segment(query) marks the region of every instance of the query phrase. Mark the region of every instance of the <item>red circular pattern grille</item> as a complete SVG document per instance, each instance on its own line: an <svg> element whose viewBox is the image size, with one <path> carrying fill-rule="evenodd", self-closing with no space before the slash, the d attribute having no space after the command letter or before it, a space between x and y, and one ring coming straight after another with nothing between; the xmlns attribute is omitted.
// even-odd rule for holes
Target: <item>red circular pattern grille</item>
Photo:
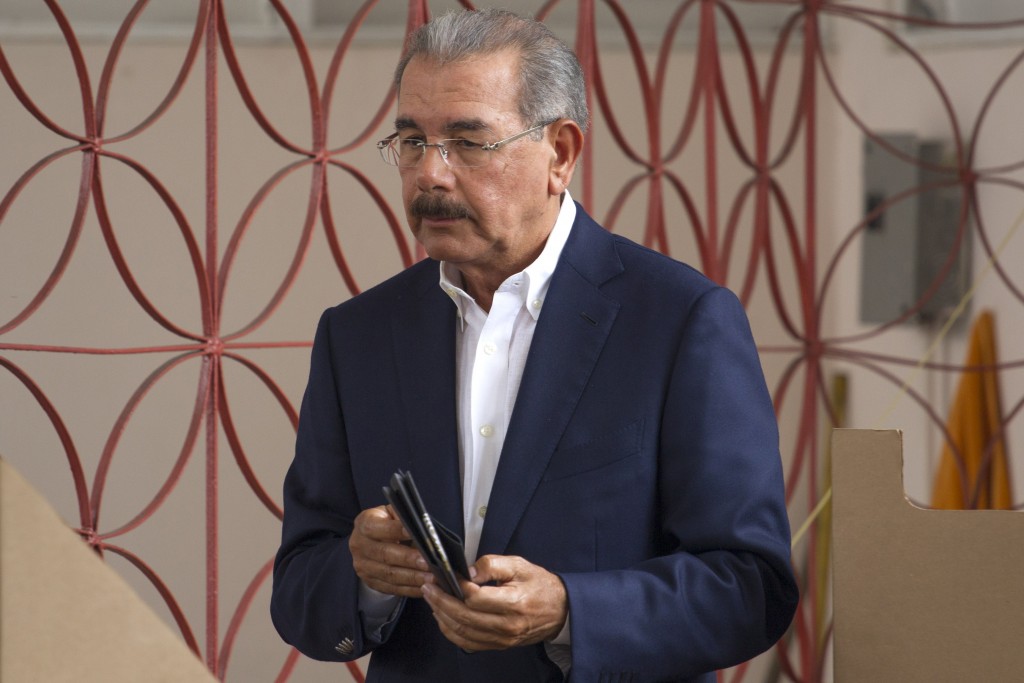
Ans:
<svg viewBox="0 0 1024 683"><path fill-rule="evenodd" d="M197 0L193 30L161 97L132 124L112 132L120 74L151 68L131 47L150 3L136 1L101 56L57 0L40 0L49 10L70 60L81 120L50 108L45 86L26 87L15 55L27 49L17 40L0 44L1 111L20 113L0 128L5 146L43 130L55 144L16 168L9 159L0 191L0 270L17 271L18 257L38 241L53 245L48 267L18 281L0 304L0 362L5 415L40 410L71 474L70 494L79 532L99 553L119 555L165 605L189 647L223 680L246 622L266 618L249 610L268 583L271 560L228 568L223 527L234 511L222 508L225 470L235 474L262 515L250 522L275 532L281 512L275 496L289 454L269 452L249 430L262 419L226 380L229 365L283 417L277 428L294 430L303 371L278 372L276 356L309 348L305 333L277 335L303 277L314 268L342 284L300 307L296 319L311 332L318 310L360 290L381 276L362 264L386 252L395 269L423 256L404 233L396 186L376 159L373 142L387 133L395 96L384 84L378 102L343 77L358 66L360 39L376 9L402 4L407 32L445 8L472 2L362 2L328 48L310 45L309 29L279 0L265 3L285 38L269 46L297 64L298 97L282 103L247 66L246 44L232 35L234 1ZM825 0L696 0L656 4L665 17L654 44L636 26L647 5L606 0L548 1L533 8L540 19L574 24L572 40L586 70L595 123L573 191L610 229L637 230L629 236L687 261L736 291L751 311L783 428L788 497L795 528L826 492L824 425L842 423L842 401L829 390L826 369L839 368L851 378L872 376L905 393L948 442L942 407L902 378L917 354L874 351L928 303L968 239L973 239L1004 302L1024 303L1019 271L1002 254L1012 235L988 224L998 205L1019 204L1024 154L1010 143L1010 158L982 167L977 146L991 139L1020 137L991 112L1018 82L1024 52L1014 47L990 71L977 113L967 116L953 100L944 73L904 30L994 33L1024 26L1024 21L959 26ZM913 185L845 226L823 220L822 200L840 196L821 179L842 173L841 184L861 169L827 169L837 128L851 126L908 165L928 166L891 148L843 84L852 67L840 63L829 41L849 27L880 40L933 96L953 155L936 186L960 187L964 201L956 243L932 285L901 315L874 327L825 335L837 288L869 224L883 211L930 188ZM123 438L153 392L190 370L179 449L155 465L162 479L116 526L100 523L113 471L129 456ZM81 297L105 296L73 271L95 226L125 304L144 313L142 338L164 341L126 345L117 321L83 312L98 344L34 326L68 282L86 282ZM827 537L812 532L794 552L805 596L791 634L775 651L776 668L791 681L822 681L828 656ZM129 540L159 519L194 470L205 502L200 531L173 541L204 560L201 585L174 583ZM138 240L115 208L141 188L166 228L159 244L174 245L176 264L156 281L196 291L191 315L174 309L133 261ZM265 289L253 315L228 315L228 286L262 264L245 264L246 248L279 193L302 186L272 237L283 274ZM129 357L143 359L144 373L125 399L99 385L70 391L39 369L42 365L102 362L104 374ZM201 200L182 191L179 179L165 176L146 144L171 155L167 129L201 146L194 172ZM106 435L100 447L87 449L72 423L93 401L111 406L117 418L89 427ZM754 4L777 9L782 17L770 34L748 32L743 10ZM71 196L69 222L28 227L35 208ZM273 147L276 166L248 170L249 189L234 176L247 160L233 151ZM996 442L1010 431L1024 402L1024 390L1010 379ZM38 457L21 450L9 423L0 434L0 451L16 465ZM274 124L283 108L302 111L309 122L308 136ZM965 370L961 364L926 358L919 370L942 377ZM77 163L77 190L50 181L51 171ZM271 678L288 681L300 658L292 650ZM1012 354L995 367L1006 377L1024 361ZM202 103L191 119L177 111L184 100ZM722 673L722 680L741 681L747 665ZM386 57L392 64L403 37L396 31ZM272 480L253 462L274 460ZM203 595L200 609L189 609L185 595ZM822 123L823 112L837 112L843 123ZM363 680L358 665L348 665L353 679ZM241 192L238 210L224 208ZM363 225L353 229L353 204ZM226 604L226 586L239 587Z"/></svg>

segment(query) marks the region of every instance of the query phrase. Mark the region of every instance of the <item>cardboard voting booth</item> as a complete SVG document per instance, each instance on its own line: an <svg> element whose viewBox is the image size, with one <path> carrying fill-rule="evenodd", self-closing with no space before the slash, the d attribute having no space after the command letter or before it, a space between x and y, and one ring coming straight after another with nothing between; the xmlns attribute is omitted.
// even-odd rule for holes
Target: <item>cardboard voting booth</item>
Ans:
<svg viewBox="0 0 1024 683"><path fill-rule="evenodd" d="M902 437L900 432L841 429L832 436L834 654L835 683L930 683L976 681L1024 681L1024 513L1016 511L974 510L964 511L924 510L908 502L903 487Z"/></svg>
<svg viewBox="0 0 1024 683"><path fill-rule="evenodd" d="M32 487L0 457L0 681L7 683L140 683L215 683L215 678L172 628L151 611L120 576L91 551Z"/></svg>

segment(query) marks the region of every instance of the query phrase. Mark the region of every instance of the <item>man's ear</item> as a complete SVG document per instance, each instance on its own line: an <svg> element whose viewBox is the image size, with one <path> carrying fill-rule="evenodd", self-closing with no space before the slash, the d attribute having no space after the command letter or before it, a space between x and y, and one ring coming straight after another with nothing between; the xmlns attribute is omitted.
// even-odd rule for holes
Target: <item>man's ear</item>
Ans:
<svg viewBox="0 0 1024 683"><path fill-rule="evenodd" d="M553 146L554 154L549 173L549 191L551 195L561 195L570 184L578 160L582 152L584 141L584 135L576 122L570 119L559 119L549 125L548 138Z"/></svg>

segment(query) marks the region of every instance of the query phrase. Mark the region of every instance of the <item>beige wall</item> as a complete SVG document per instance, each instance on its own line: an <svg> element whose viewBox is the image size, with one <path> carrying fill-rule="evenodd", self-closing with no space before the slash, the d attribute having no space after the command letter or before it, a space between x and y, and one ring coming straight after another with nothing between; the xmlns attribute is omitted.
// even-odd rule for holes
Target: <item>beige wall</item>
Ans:
<svg viewBox="0 0 1024 683"><path fill-rule="evenodd" d="M914 133L923 138L952 140L955 132L935 87L920 66L884 39L851 23L837 24L840 49L832 61L836 77L852 108L875 131L890 133ZM969 142L985 99L1020 53L1020 36L988 40L984 32L947 31L906 38L945 89L961 136ZM942 435L920 407L897 387L861 371L852 378L849 427L903 429L904 433L906 489L913 499L927 503L931 495L931 476L942 446ZM861 163L864 138L845 116L838 115L835 139L821 152L827 168L830 201L821 201L824 233L839 241L863 216ZM1024 304L997 275L974 232L973 249L971 318L985 308L995 311L999 357L1002 362L1021 359L1024 328ZM1024 142L1015 132L1024 102L1024 75L1018 67L1002 86L979 130L974 168L995 169L1024 159ZM1018 190L988 184L979 191L980 208L992 249L1004 248L997 257L1013 288L1022 289L1024 195ZM963 364L970 320L941 335L941 322L931 326L905 325L855 347L869 351L953 364ZM857 321L861 251L854 247L838 272L838 278L828 301L833 335L852 335L869 329ZM920 372L914 367L894 368L897 375L944 415L958 384L956 373ZM1010 369L1001 376L1004 413L1009 413L1024 397L1024 373ZM1024 422L1017 418L1008 424L1009 453L1019 461L1024 442ZM1016 501L1024 494L1024 466L1012 468ZM1024 177L1019 170L993 174L992 178L1020 183Z"/></svg>

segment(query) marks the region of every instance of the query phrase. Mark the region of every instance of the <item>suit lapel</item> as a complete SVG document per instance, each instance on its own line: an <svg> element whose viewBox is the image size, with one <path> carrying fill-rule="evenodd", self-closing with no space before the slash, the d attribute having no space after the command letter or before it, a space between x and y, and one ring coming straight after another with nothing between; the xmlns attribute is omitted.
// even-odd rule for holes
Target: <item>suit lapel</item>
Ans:
<svg viewBox="0 0 1024 683"><path fill-rule="evenodd" d="M437 285L437 262L430 261L432 269L424 264L425 273L410 290L410 295L399 300L391 317L395 356L397 360L400 409L395 413L405 417L407 424L409 461L403 466L412 473L428 510L447 527L461 534L463 528L455 395L455 307Z"/></svg>
<svg viewBox="0 0 1024 683"><path fill-rule="evenodd" d="M531 347L494 482L478 554L503 553L536 488L585 388L617 315L619 304L602 293L598 286L623 270L611 237L577 206L577 219L556 268Z"/></svg>

